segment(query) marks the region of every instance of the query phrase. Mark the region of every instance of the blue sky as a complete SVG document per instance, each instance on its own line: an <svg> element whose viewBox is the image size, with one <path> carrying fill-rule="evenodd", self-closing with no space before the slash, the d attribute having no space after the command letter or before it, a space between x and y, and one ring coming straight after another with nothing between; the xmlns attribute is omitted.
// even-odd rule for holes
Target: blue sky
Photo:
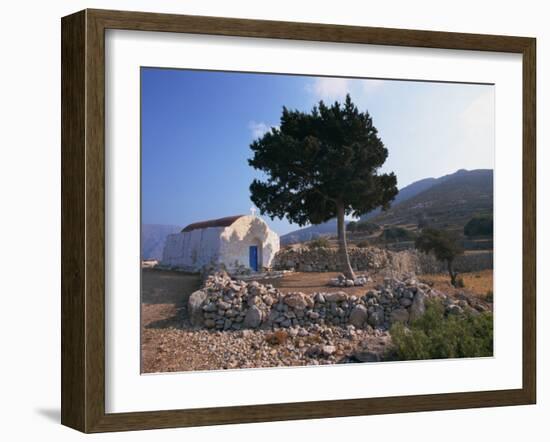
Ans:
<svg viewBox="0 0 550 442"><path fill-rule="evenodd" d="M368 110L390 155L381 171L395 171L400 188L420 179L444 175L460 169L494 168L494 86L484 85L358 79L143 68L141 73L142 199L142 223L185 225L197 221L250 212L249 184L260 174L249 166L246 160L251 156L249 144L271 127L278 125L282 107L309 111L321 99L328 103L343 99L348 92L361 111ZM298 228L284 220L270 220L264 217L280 235Z"/></svg>

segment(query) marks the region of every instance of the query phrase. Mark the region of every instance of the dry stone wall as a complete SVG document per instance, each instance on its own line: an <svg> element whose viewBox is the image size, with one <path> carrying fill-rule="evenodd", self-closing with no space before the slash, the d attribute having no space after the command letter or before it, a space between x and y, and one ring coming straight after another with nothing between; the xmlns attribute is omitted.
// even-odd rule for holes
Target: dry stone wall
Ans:
<svg viewBox="0 0 550 442"><path fill-rule="evenodd" d="M366 248L349 248L350 261L354 270L378 273L382 273L388 276L404 279L416 274L427 273L439 273L446 272L446 264L438 261L431 255L427 255L414 250L398 251L391 251L374 247ZM329 248L286 248L277 253L273 262L273 268L277 270L292 270L304 272L335 272L340 271L338 250ZM492 251L467 254L456 258L455 269L460 272L468 272L489 269L493 269L493 256Z"/></svg>
<svg viewBox="0 0 550 442"><path fill-rule="evenodd" d="M386 278L383 285L378 286L376 290L370 290L363 296L350 295L343 291L339 291L307 295L301 292L285 293L270 285L262 285L256 281L248 282L232 280L225 272L209 276L203 288L189 296L188 311L192 325L216 330L272 329L311 326L315 324L342 326L352 325L356 328L387 328L394 322L406 323L419 317L425 312L425 298L442 295L426 285L412 279L403 281L393 278Z"/></svg>

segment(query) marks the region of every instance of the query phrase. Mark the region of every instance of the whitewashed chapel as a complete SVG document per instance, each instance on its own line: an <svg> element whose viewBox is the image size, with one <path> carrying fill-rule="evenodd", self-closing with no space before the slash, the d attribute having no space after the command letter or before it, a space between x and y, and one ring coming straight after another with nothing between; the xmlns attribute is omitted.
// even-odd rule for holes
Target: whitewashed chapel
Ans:
<svg viewBox="0 0 550 442"><path fill-rule="evenodd" d="M179 268L188 271L200 271L203 267L211 265L218 266L224 266L229 272L246 267L254 271L258 271L271 266L272 259L279 248L279 236L261 219L253 214L233 216L193 223L185 227L180 233L172 234L167 237L163 253L162 265Z"/></svg>

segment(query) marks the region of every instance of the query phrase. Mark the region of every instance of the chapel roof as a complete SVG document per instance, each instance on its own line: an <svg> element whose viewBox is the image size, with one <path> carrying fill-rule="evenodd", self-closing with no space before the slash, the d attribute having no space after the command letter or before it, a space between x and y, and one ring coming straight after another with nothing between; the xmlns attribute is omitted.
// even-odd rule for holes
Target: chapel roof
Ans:
<svg viewBox="0 0 550 442"><path fill-rule="evenodd" d="M183 228L181 232L188 232L199 229L203 229L213 227L225 227L229 226L239 219L246 215L237 215L233 216L230 216L217 219L208 220L197 222L190 224Z"/></svg>

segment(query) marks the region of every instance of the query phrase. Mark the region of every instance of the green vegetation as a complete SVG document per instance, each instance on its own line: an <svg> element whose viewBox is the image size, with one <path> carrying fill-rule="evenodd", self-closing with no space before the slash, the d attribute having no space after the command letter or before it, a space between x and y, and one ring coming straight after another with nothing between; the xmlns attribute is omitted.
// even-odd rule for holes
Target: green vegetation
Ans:
<svg viewBox="0 0 550 442"><path fill-rule="evenodd" d="M487 215L485 216L477 216L472 218L468 222L464 227L464 234L467 236L486 236L493 235L493 215Z"/></svg>
<svg viewBox="0 0 550 442"><path fill-rule="evenodd" d="M415 248L427 254L433 253L437 260L445 262L447 265L448 272L451 279L451 284L456 287L458 284L457 279L458 273L453 269L453 264L456 257L464 253L464 250L460 244L456 235L449 231L430 228L425 228L415 241Z"/></svg>
<svg viewBox="0 0 550 442"><path fill-rule="evenodd" d="M333 218L337 219L341 271L350 279L355 279L347 250L345 217L351 215L357 218L370 212L379 207L387 208L398 192L396 175L392 173L378 173L388 156L388 151L380 138L369 112L360 112L348 94L343 104L336 102L328 107L321 101L309 113L283 108L279 127L274 127L250 145L253 155L248 161L250 166L264 173L266 181L256 179L250 184L251 199L261 212L273 218L285 218L300 225L324 223Z"/></svg>
<svg viewBox="0 0 550 442"><path fill-rule="evenodd" d="M330 243L328 239L324 237L319 237L319 238L312 240L307 243L308 248L311 249L324 248L328 248L330 247Z"/></svg>
<svg viewBox="0 0 550 442"><path fill-rule="evenodd" d="M411 360L470 357L487 357L493 355L493 316L490 312L477 314L467 313L463 315L453 315L445 316L445 311L441 302L432 300L426 303L426 311L424 315L412 323L409 328L400 323L394 324L390 330L392 341L392 347L387 356L388 359L399 360Z"/></svg>
<svg viewBox="0 0 550 442"><path fill-rule="evenodd" d="M383 230L381 237L387 242L410 241L415 240L416 236L415 233L407 229L400 227L388 227Z"/></svg>

